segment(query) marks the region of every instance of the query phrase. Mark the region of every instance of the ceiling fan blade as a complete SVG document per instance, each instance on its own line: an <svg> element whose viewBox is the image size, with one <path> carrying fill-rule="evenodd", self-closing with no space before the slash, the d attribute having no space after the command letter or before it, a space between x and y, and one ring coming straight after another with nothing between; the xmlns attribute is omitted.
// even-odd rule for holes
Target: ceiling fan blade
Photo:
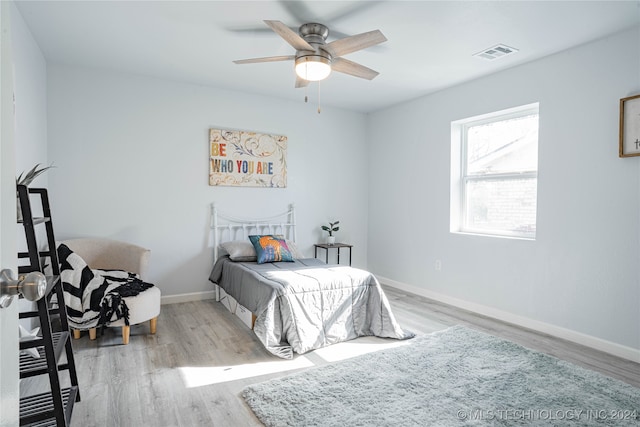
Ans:
<svg viewBox="0 0 640 427"><path fill-rule="evenodd" d="M315 17L309 8L304 2L300 1L290 1L280 0L279 2L289 13L296 21L301 23L308 22L319 22L319 18Z"/></svg>
<svg viewBox="0 0 640 427"><path fill-rule="evenodd" d="M357 77L369 80L373 79L380 74L376 71L364 66L349 60L342 58L334 58L332 62L332 70L351 75Z"/></svg>
<svg viewBox="0 0 640 427"><path fill-rule="evenodd" d="M283 8L287 10L292 17L298 22L303 23L308 22L331 23L348 18L358 13L364 12L371 7L382 3L378 1L368 2L356 2L355 5L342 7L338 10L327 15L321 16L314 14L310 8L302 1L279 0L279 2Z"/></svg>
<svg viewBox="0 0 640 427"><path fill-rule="evenodd" d="M256 27L243 26L241 27L232 27L226 28L226 30L241 35L251 36L258 35L274 35L274 31L269 28L261 27L260 28Z"/></svg>
<svg viewBox="0 0 640 427"><path fill-rule="evenodd" d="M308 86L309 82L308 80L303 79L296 75L295 89L296 88L300 88Z"/></svg>
<svg viewBox="0 0 640 427"><path fill-rule="evenodd" d="M290 55L292 56L273 56L269 57L255 58L239 60L232 61L236 64L244 64L255 63L272 62L294 60L296 56Z"/></svg>
<svg viewBox="0 0 640 427"><path fill-rule="evenodd" d="M360 1L362 2L357 2L352 6L347 6L341 10L335 12L331 14L327 15L323 17L323 21L333 23L350 17L353 15L361 13L365 11L373 6L377 6L383 2L376 1Z"/></svg>
<svg viewBox="0 0 640 427"><path fill-rule="evenodd" d="M303 50L314 51L315 49L301 37L296 33L280 21L268 20L263 21L275 32L279 35L288 43L297 50Z"/></svg>
<svg viewBox="0 0 640 427"><path fill-rule="evenodd" d="M386 37L378 30L375 30L368 32L336 40L321 47L324 50L330 53L334 58L340 56L370 47L387 41Z"/></svg>

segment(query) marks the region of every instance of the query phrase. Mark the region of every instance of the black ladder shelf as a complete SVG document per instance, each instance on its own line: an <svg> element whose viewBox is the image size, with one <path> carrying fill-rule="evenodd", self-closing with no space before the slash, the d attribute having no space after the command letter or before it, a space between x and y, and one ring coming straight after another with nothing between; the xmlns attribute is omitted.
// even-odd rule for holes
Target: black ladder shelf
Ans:
<svg viewBox="0 0 640 427"><path fill-rule="evenodd" d="M37 301L37 310L19 313L20 318L39 318L42 337L34 340L20 342L20 349L36 348L41 358L33 358L29 355L20 355L20 379L27 378L39 375L48 375L50 391L20 398L20 426L69 426L74 404L80 401L80 396L64 298L64 292L59 278L60 270L57 254L47 190L42 188L29 188L19 184L17 188L22 220L18 221L24 228L28 252L18 252L18 259L28 259L28 264L17 267L20 274L36 271L44 272L47 258L53 275L47 276L47 289L44 297ZM47 240L47 250L38 249L35 226L39 224L45 224ZM33 218L30 198L31 194L39 196L42 207L43 217ZM60 378L60 371L68 371L70 386L62 388ZM59 317L59 331L52 328L51 317ZM52 303L52 295L56 295L56 304Z"/></svg>

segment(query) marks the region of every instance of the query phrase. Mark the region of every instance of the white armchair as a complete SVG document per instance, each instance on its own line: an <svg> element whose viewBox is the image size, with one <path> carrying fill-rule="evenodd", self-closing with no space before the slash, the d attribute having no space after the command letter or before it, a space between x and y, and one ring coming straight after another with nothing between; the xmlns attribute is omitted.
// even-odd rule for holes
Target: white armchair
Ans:
<svg viewBox="0 0 640 427"><path fill-rule="evenodd" d="M93 269L101 269L105 270L116 269L139 274L141 279L145 280L150 257L150 250L133 244L114 240L99 238L81 238L68 240L61 242L78 255ZM157 329L157 319L160 313L161 291L155 286L135 296L123 297L129 309L129 325L134 325L150 321L150 334L155 334ZM125 325L124 318L110 324L110 327L122 327L123 344L129 344L130 326ZM89 330L90 339L96 339L96 328ZM79 339L81 330L74 330L74 338Z"/></svg>

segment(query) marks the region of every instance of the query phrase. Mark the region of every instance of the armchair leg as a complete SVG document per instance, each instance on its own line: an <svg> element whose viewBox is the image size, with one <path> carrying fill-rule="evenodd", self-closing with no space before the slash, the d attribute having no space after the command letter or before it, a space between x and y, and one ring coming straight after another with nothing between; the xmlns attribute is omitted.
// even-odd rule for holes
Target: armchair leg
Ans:
<svg viewBox="0 0 640 427"><path fill-rule="evenodd" d="M152 334L156 334L157 326L157 317L150 319L150 333Z"/></svg>
<svg viewBox="0 0 640 427"><path fill-rule="evenodd" d="M91 328L93 329L89 329L89 334L90 340L95 340L97 336L97 329L95 328Z"/></svg>
<svg viewBox="0 0 640 427"><path fill-rule="evenodd" d="M123 344L126 345L129 343L130 331L130 326L122 326L122 332Z"/></svg>
<svg viewBox="0 0 640 427"><path fill-rule="evenodd" d="M81 335L81 331L76 329L72 329L73 333L74 340L75 339L80 339Z"/></svg>

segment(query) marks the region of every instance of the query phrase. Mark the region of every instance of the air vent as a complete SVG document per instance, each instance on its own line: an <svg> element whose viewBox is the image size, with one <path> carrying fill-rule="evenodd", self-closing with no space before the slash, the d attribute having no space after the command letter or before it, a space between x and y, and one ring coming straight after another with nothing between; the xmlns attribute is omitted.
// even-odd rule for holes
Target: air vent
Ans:
<svg viewBox="0 0 640 427"><path fill-rule="evenodd" d="M499 44L484 50L473 55L473 56L481 58L488 60L494 60L505 56L514 53L518 52L518 49L513 48L502 44Z"/></svg>

